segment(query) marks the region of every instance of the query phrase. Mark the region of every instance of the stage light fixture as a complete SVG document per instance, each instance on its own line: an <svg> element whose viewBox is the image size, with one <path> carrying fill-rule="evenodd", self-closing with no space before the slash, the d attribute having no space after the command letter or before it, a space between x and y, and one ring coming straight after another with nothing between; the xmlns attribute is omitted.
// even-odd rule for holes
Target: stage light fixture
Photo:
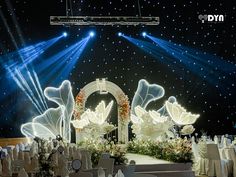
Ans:
<svg viewBox="0 0 236 177"><path fill-rule="evenodd" d="M146 32L142 32L142 36L145 37L147 36L147 33Z"/></svg>
<svg viewBox="0 0 236 177"><path fill-rule="evenodd" d="M67 32L63 32L63 37L67 37L68 35L68 33Z"/></svg>
<svg viewBox="0 0 236 177"><path fill-rule="evenodd" d="M123 35L121 32L118 32L118 35L119 37Z"/></svg>
<svg viewBox="0 0 236 177"><path fill-rule="evenodd" d="M94 37L95 36L95 32L94 31L90 31L89 34L90 37Z"/></svg>

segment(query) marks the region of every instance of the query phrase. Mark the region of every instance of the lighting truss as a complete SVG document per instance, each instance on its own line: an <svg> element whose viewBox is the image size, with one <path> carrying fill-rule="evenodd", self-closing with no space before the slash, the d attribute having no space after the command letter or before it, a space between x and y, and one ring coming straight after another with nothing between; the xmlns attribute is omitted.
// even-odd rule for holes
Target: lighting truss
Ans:
<svg viewBox="0 0 236 177"><path fill-rule="evenodd" d="M50 25L63 25L67 26L74 25L80 25L84 26L89 25L101 25L106 26L111 25L109 26L118 25L134 25L132 26L141 25L158 25L160 21L159 17L150 17L132 16L50 16Z"/></svg>

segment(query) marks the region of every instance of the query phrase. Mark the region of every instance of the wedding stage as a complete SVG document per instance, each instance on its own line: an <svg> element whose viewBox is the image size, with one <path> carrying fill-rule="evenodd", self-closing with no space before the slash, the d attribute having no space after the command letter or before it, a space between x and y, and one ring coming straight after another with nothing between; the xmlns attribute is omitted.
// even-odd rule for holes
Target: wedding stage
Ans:
<svg viewBox="0 0 236 177"><path fill-rule="evenodd" d="M195 176L193 171L192 170L192 164L190 163L175 163L164 160L154 158L149 156L137 154L129 153L127 153L126 156L129 161L133 160L136 162L135 173L138 174L152 174L157 176L158 177L193 177Z"/></svg>
<svg viewBox="0 0 236 177"><path fill-rule="evenodd" d="M170 96L158 110L147 110L148 104L161 98L165 95L165 91L163 87L157 84L149 84L146 80L141 79L138 84L137 90L130 106L129 98L118 85L103 78L92 82L83 87L75 98L74 98L70 81L65 79L59 87L47 87L43 92L46 98L52 102L56 103L58 107L48 108L44 113L34 117L31 121L21 125L21 131L30 141L26 142L22 142L14 146L14 142L5 144L2 150L2 172L3 176L10 176L16 173L21 177L26 177L33 174L40 177L68 176L72 177L77 176L82 176L78 173L88 173L89 177L109 177L113 176L118 177L145 177L149 176L164 177L194 177L194 173L191 166L192 158L191 141L186 137L181 136L189 135L193 133L195 129L193 125L200 115L189 112L179 104L174 96ZM95 108L86 108L85 105L89 96L95 92L102 94L110 93L116 98L107 104L104 100L100 101ZM108 118L115 102L118 115L117 119L118 125L112 123ZM71 132L72 124L76 131L76 143L72 143ZM131 129L136 138L129 137L129 124L132 123Z"/></svg>

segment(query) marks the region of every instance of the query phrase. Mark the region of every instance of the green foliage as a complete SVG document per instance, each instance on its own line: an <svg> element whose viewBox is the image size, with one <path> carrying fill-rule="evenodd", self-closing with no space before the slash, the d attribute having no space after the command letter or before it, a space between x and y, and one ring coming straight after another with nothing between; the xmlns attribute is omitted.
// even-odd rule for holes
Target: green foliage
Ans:
<svg viewBox="0 0 236 177"><path fill-rule="evenodd" d="M92 140L91 139L79 143L78 145L80 148L84 148L90 151L91 153L91 159L94 167L95 166L97 165L102 153L108 153L112 156L110 157L115 159L115 164L117 165L124 164L127 162L127 158L125 156L126 152L126 148L121 145L116 144L112 141L109 141L104 139Z"/></svg>
<svg viewBox="0 0 236 177"><path fill-rule="evenodd" d="M127 151L131 153L135 153L144 155L148 155L156 158L174 162L179 163L183 163L192 162L192 155L191 142L186 139L177 138L177 139L168 140L159 142L155 142L150 140L138 140L130 141L128 145Z"/></svg>

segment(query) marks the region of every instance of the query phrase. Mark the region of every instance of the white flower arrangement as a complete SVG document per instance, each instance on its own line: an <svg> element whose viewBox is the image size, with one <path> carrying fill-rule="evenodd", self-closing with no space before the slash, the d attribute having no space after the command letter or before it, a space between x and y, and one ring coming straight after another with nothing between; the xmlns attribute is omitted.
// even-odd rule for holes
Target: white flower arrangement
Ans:
<svg viewBox="0 0 236 177"><path fill-rule="evenodd" d="M155 140L160 137L170 133L169 130L169 128L173 126L173 124L166 116L162 116L156 111L149 111L147 112L146 110L139 106L138 106L136 107L135 108L135 115L133 114L131 114L131 120L133 124L132 126L133 132L134 133L136 134L137 138L139 138L146 139L144 138Z"/></svg>
<svg viewBox="0 0 236 177"><path fill-rule="evenodd" d="M195 128L191 125L186 125L181 129L180 133L183 135L188 135L192 134L195 130Z"/></svg>
<svg viewBox="0 0 236 177"><path fill-rule="evenodd" d="M91 138L92 135L93 139L95 137L99 137L112 131L116 128L114 125L107 122L107 118L111 110L113 103L113 101L112 101L106 106L104 101L101 101L97 106L95 109L95 111L90 111L92 110L88 109L81 115L81 119L79 121L78 119L76 120L71 121L71 122L75 128L82 129L81 132L82 133L87 137L85 138Z"/></svg>

